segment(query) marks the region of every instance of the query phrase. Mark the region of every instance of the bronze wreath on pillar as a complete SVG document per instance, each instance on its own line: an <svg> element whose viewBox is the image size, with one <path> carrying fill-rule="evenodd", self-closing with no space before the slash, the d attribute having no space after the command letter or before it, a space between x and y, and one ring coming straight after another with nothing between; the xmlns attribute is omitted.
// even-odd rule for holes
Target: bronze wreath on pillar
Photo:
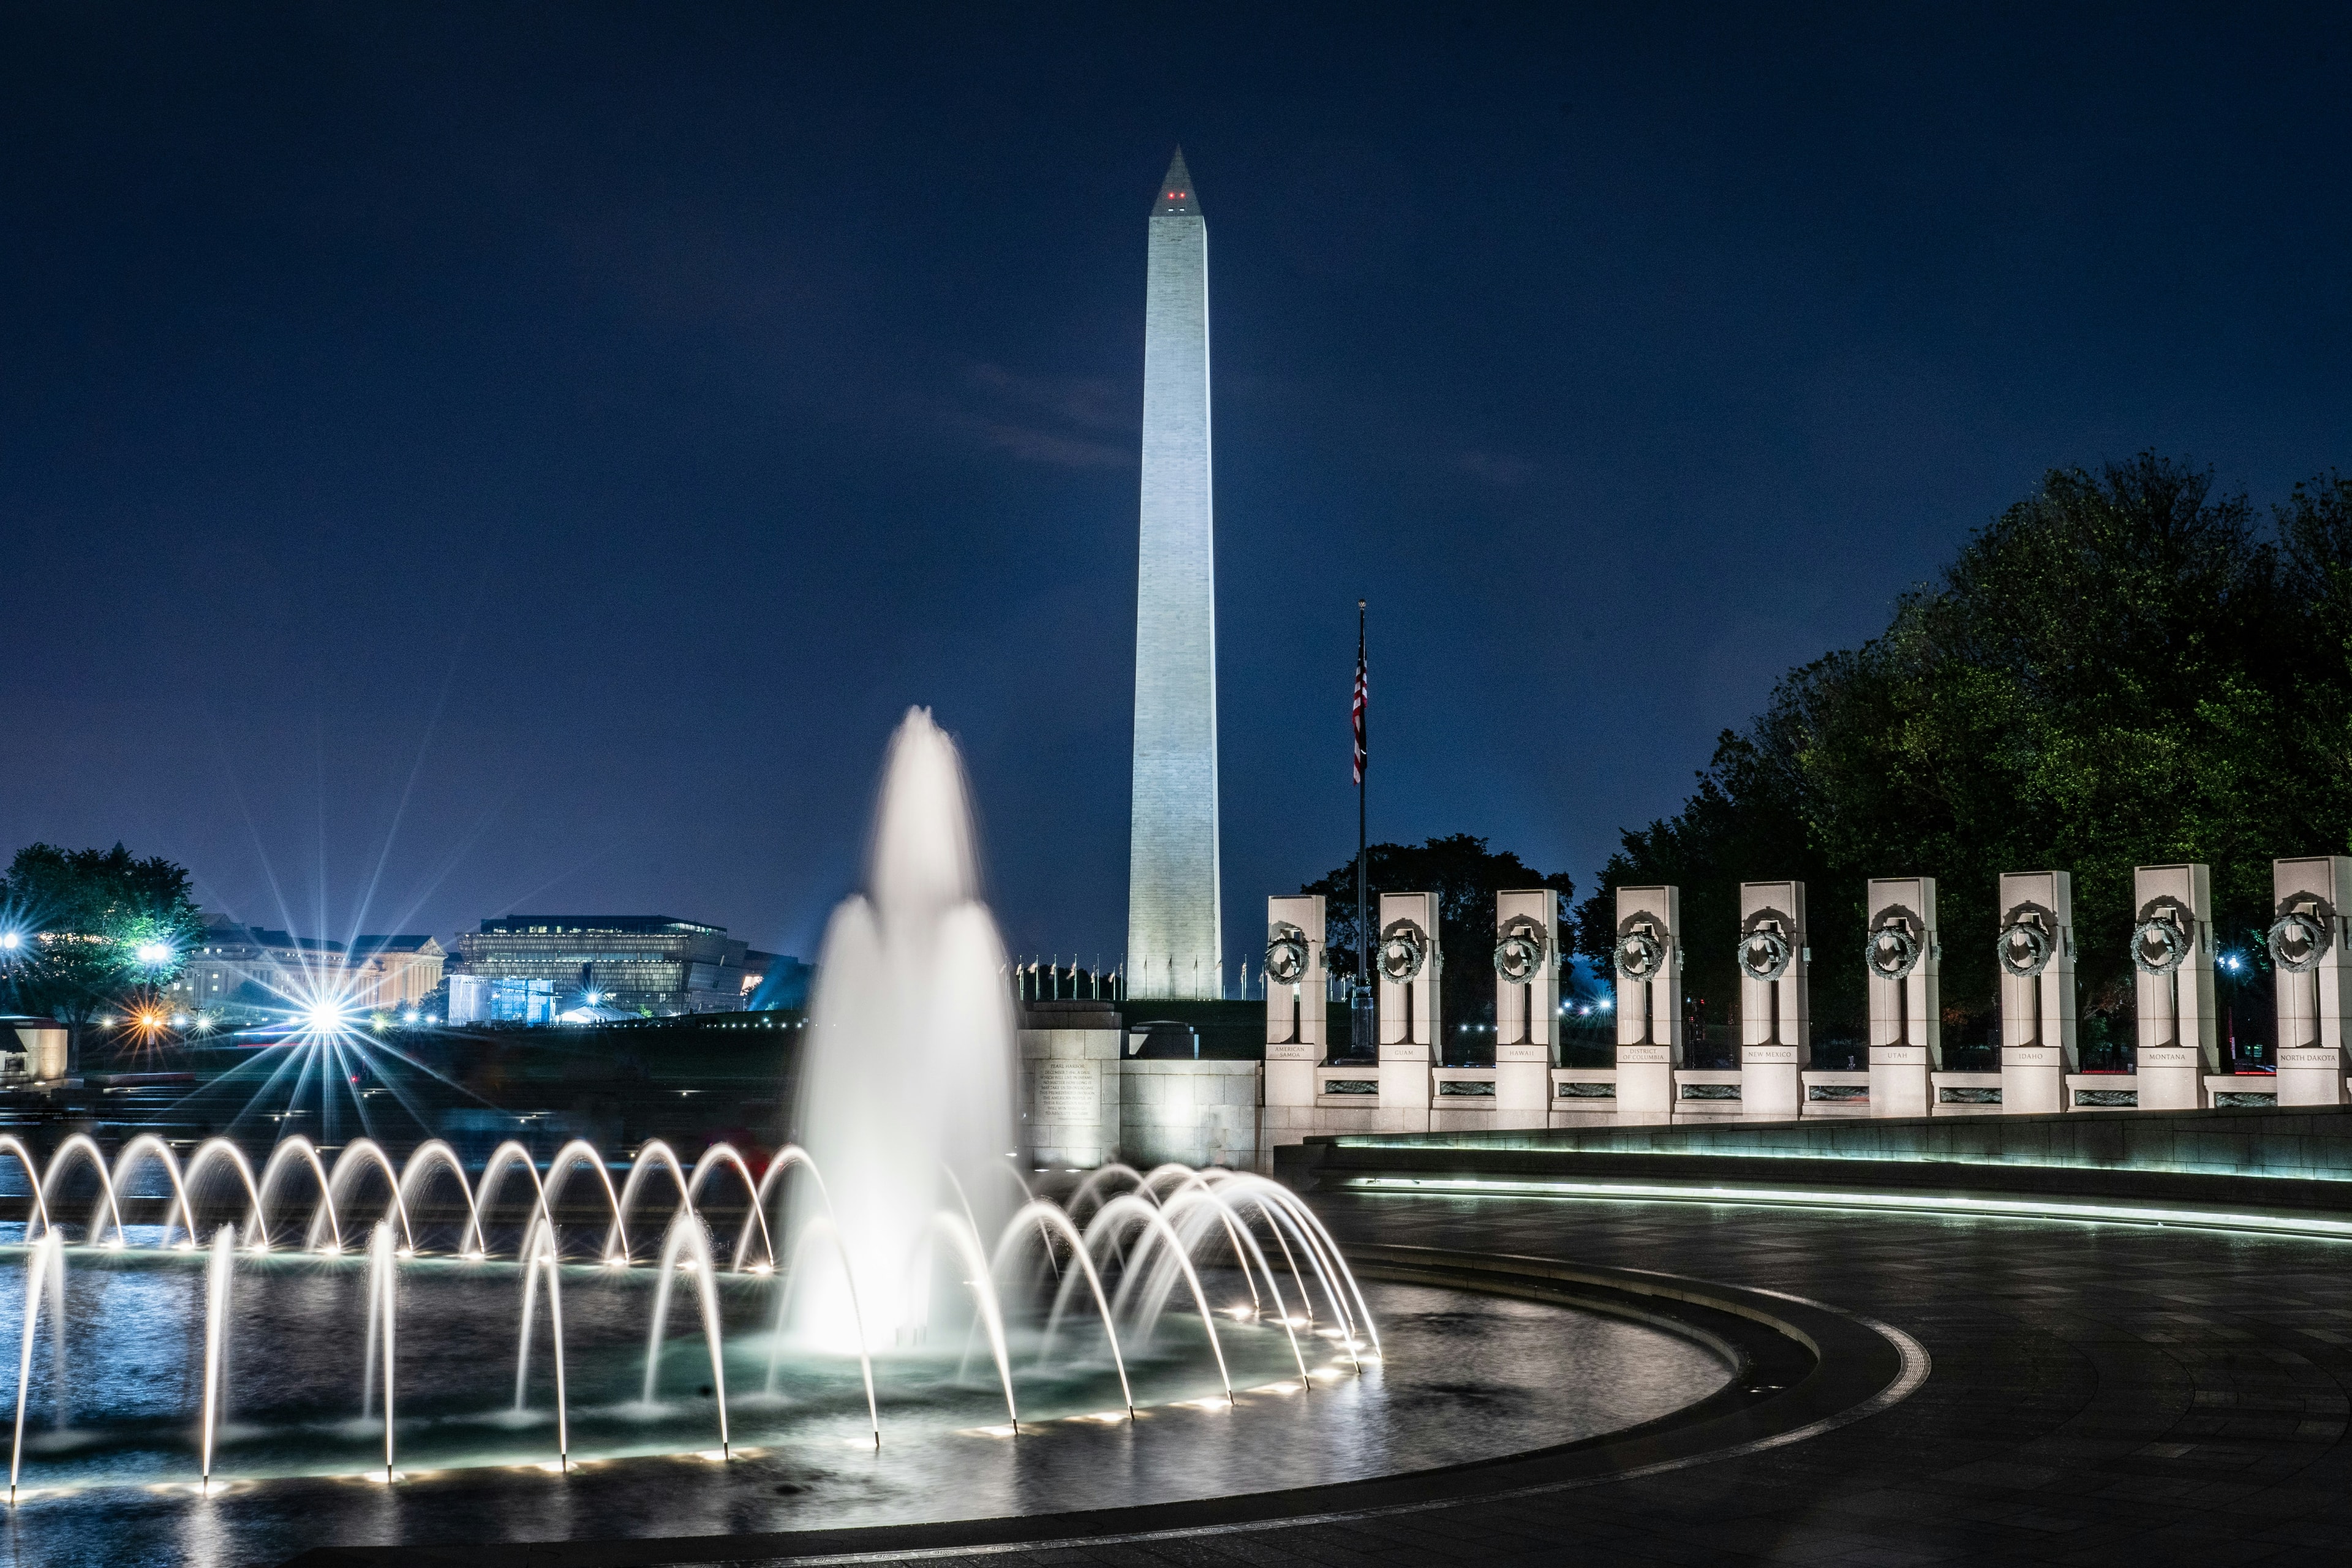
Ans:
<svg viewBox="0 0 2352 1568"><path fill-rule="evenodd" d="M1748 978L1767 984L1779 980L1789 969L1795 955L1793 948L1785 932L1787 918L1775 910L1761 910L1750 918L1749 929L1741 936L1738 958L1739 967Z"/></svg>
<svg viewBox="0 0 2352 1568"><path fill-rule="evenodd" d="M2002 969L2012 977L2029 980L2041 974L2055 955L2054 933L2056 923L2054 913L2032 903L2016 907L2014 917L1997 938L1997 953Z"/></svg>
<svg viewBox="0 0 2352 1568"><path fill-rule="evenodd" d="M1647 982L1656 978L1664 967L1667 955L1664 944L1648 930L1637 928L1626 931L1620 938L1613 952L1615 968L1629 978L1638 982Z"/></svg>
<svg viewBox="0 0 2352 1568"><path fill-rule="evenodd" d="M1427 933L1410 919L1398 919L1383 929L1377 961L1381 974L1391 983L1402 984L1412 981L1420 973L1427 961L1431 944Z"/></svg>
<svg viewBox="0 0 2352 1568"><path fill-rule="evenodd" d="M1493 963L1497 975L1509 984L1531 984L1539 973L1549 949L1548 936L1540 921L1525 915L1516 915L1507 921L1493 953Z"/></svg>
<svg viewBox="0 0 2352 1568"><path fill-rule="evenodd" d="M2161 900L2136 928L2132 936L2131 955L2137 970L2158 977L2177 972L2186 961L2193 946L2189 913L2174 901Z"/></svg>
<svg viewBox="0 0 2352 1568"><path fill-rule="evenodd" d="M2284 910L2270 928L2265 940L2272 958L2280 969L2292 973L2310 971L2329 950L2334 914L2324 900L2311 899L2312 910Z"/></svg>
<svg viewBox="0 0 2352 1568"><path fill-rule="evenodd" d="M1865 962L1874 977L1891 983L1901 980L1916 969L1923 954L1922 942L1900 915L1889 914L1879 927L1870 934L1865 945Z"/></svg>
<svg viewBox="0 0 2352 1568"><path fill-rule="evenodd" d="M1265 955L1264 974L1278 984L1297 984L1308 972L1310 956L1305 934L1301 929L1288 922L1276 921L1273 925Z"/></svg>

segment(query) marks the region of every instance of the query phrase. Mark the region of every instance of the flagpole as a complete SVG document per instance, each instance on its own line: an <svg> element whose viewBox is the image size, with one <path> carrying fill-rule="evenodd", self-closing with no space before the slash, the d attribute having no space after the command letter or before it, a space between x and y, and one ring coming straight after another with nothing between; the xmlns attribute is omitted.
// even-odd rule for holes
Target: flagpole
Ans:
<svg viewBox="0 0 2352 1568"><path fill-rule="evenodd" d="M1357 767L1360 815L1357 929L1359 937L1359 984L1369 988L1370 970L1369 954L1367 832L1368 711L1363 711L1357 720L1358 743L1360 753ZM1362 680L1366 668L1366 601L1360 598L1359 680ZM1360 1049L1361 1042L1351 1042L1351 1049Z"/></svg>
<svg viewBox="0 0 2352 1568"><path fill-rule="evenodd" d="M1371 949L1369 905L1367 782L1369 768L1369 703L1365 631L1366 600L1359 598L1359 657L1353 703L1355 772L1359 793L1359 838L1357 902L1358 960L1356 983L1350 996L1350 1057L1378 1056L1377 1019L1370 957Z"/></svg>

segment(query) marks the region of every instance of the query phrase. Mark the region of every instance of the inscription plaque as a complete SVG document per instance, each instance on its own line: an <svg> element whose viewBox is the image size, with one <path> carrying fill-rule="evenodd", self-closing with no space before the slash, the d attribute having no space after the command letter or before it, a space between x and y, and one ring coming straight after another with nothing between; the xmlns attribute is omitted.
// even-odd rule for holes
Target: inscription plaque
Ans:
<svg viewBox="0 0 2352 1568"><path fill-rule="evenodd" d="M1040 1064L1038 1092L1039 1120L1045 1123L1066 1126L1093 1126L1099 1121L1098 1071L1091 1063L1049 1060Z"/></svg>

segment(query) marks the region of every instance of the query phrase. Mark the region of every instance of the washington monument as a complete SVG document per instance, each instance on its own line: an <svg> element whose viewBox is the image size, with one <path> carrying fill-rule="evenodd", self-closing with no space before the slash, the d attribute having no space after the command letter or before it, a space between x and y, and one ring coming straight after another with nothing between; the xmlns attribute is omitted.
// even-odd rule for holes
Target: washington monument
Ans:
<svg viewBox="0 0 2352 1568"><path fill-rule="evenodd" d="M1214 997L1222 990L1213 503L1205 222L1180 147L1159 192L1149 226L1128 953L1129 994L1138 997Z"/></svg>

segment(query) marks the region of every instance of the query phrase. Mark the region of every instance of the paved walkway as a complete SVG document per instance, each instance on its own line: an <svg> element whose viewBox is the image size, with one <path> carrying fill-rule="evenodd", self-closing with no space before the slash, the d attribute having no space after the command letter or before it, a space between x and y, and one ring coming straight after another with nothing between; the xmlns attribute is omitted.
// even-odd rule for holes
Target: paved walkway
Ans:
<svg viewBox="0 0 2352 1568"><path fill-rule="evenodd" d="M1799 1445L1571 1494L1356 1526L1323 1526L1212 1544L1173 1558L1104 1553L1066 1562L1582 1561L1629 1563L2352 1563L2352 1448L2345 1441L2352 1379L2352 1246L2145 1226L2002 1220L1942 1220L1658 1203L1332 1196L1320 1204L1344 1238L1570 1256L1588 1263L1649 1268L1794 1293L1895 1323L1922 1342L1936 1363L1927 1385L1888 1412Z"/></svg>

